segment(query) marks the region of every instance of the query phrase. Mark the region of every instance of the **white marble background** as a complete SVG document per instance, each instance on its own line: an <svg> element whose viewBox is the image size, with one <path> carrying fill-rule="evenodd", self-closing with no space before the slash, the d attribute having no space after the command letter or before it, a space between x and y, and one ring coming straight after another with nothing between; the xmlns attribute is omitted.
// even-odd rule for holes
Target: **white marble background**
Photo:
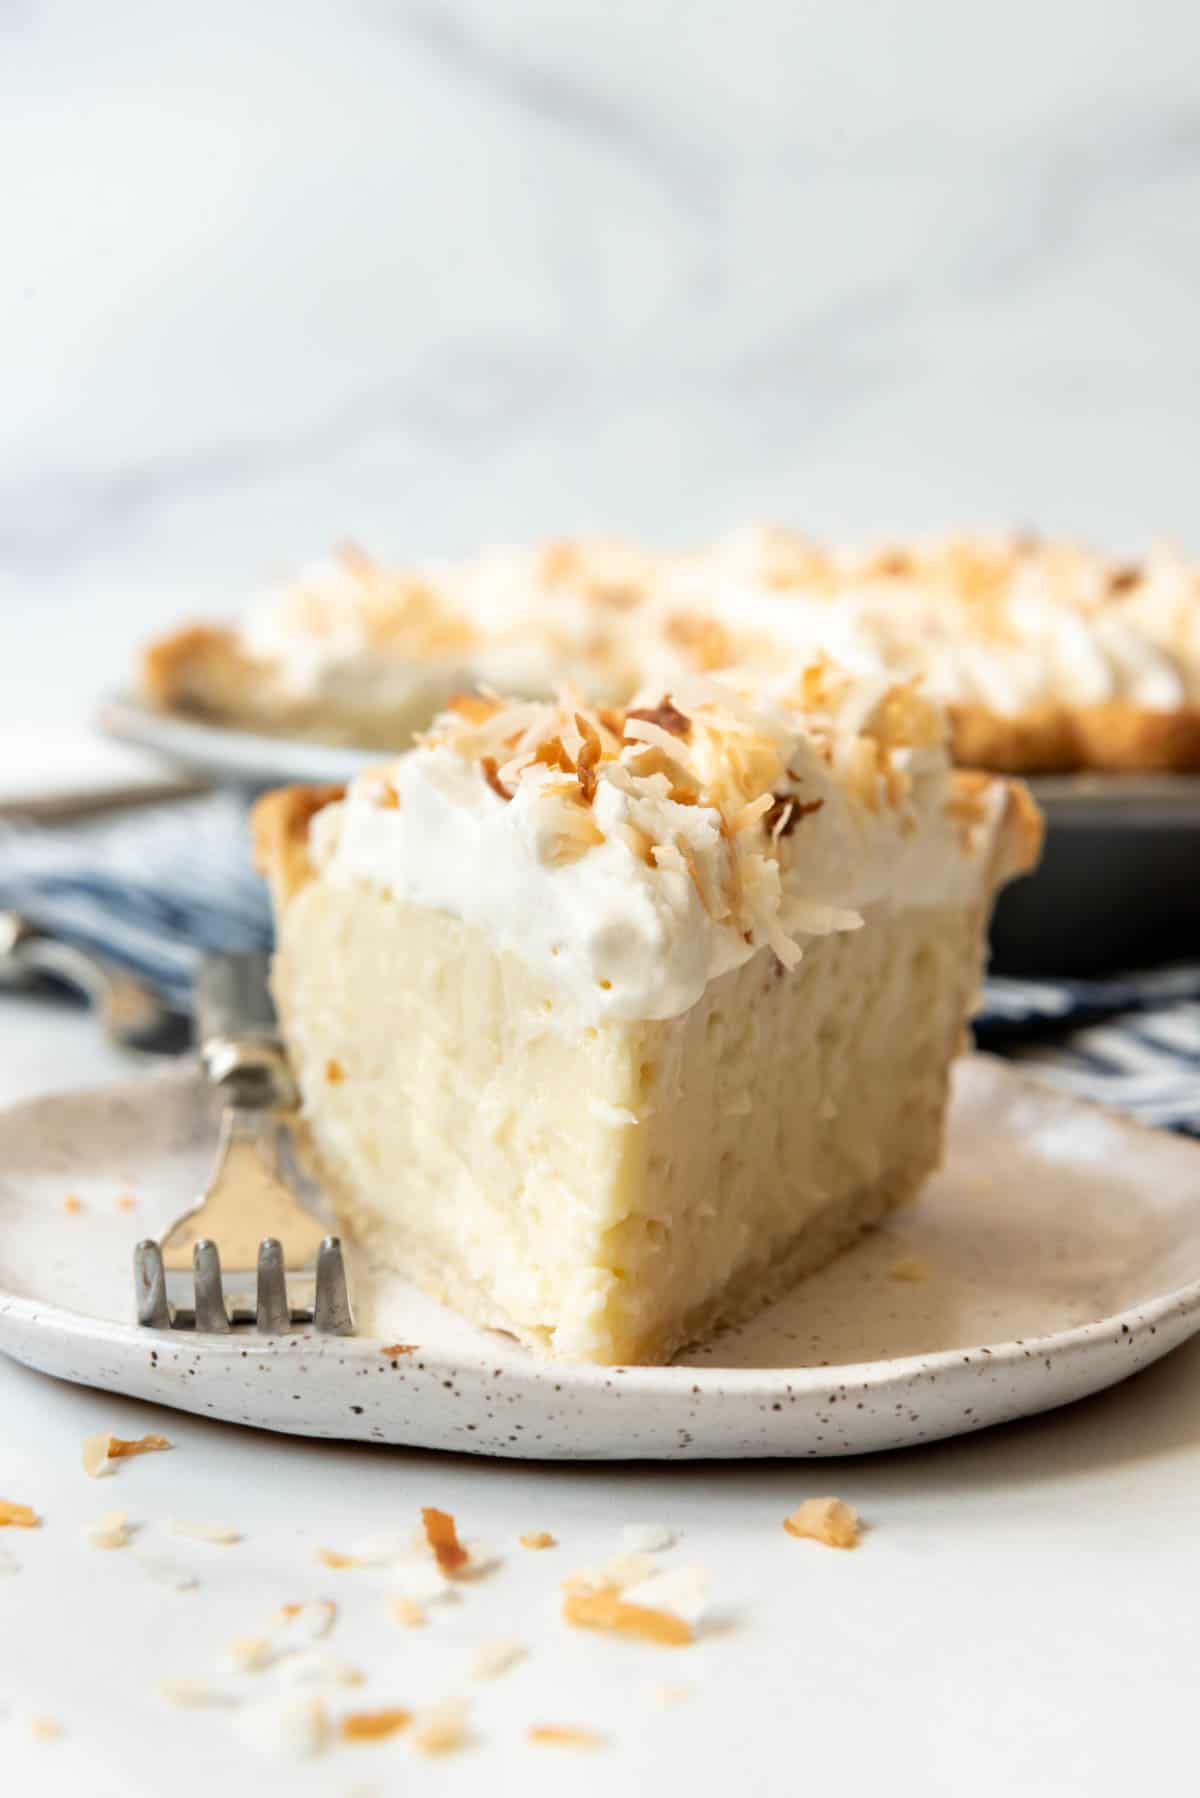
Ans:
<svg viewBox="0 0 1200 1798"><path fill-rule="evenodd" d="M1165 532L1200 545L1192 517L1200 446L1200 11L1181 0L1015 0L1001 8L950 0L557 0L104 0L0 0L0 700L10 713L67 711L119 672L139 632L188 610L233 608L256 576L350 535L387 554L463 549L478 540L605 525L669 539L763 514L829 531L1014 523L1081 531L1125 549Z"/></svg>

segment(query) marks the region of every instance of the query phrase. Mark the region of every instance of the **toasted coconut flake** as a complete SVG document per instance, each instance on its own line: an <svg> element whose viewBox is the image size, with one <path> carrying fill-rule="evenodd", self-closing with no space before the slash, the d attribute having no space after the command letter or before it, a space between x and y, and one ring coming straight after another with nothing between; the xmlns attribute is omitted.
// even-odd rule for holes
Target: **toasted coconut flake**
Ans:
<svg viewBox="0 0 1200 1798"><path fill-rule="evenodd" d="M36 1741L49 1743L61 1739L64 1733L61 1723L51 1716L38 1714L29 1718L29 1735Z"/></svg>
<svg viewBox="0 0 1200 1798"><path fill-rule="evenodd" d="M446 710L472 724L484 724L502 708L498 701L479 693L459 693L452 696L448 702Z"/></svg>
<svg viewBox="0 0 1200 1798"><path fill-rule="evenodd" d="M419 1345L404 1343L394 1343L396 1344L382 1346L380 1350L381 1354L387 1357L398 1357L414 1353Z"/></svg>
<svg viewBox="0 0 1200 1798"><path fill-rule="evenodd" d="M458 1538L455 1521L452 1515L433 1507L423 1507L421 1514L426 1539L440 1570L447 1575L453 1575L466 1566L470 1557Z"/></svg>
<svg viewBox="0 0 1200 1798"><path fill-rule="evenodd" d="M154 1582L178 1591L195 1589L199 1583L198 1579L189 1569L170 1558L141 1552L136 1558L146 1573Z"/></svg>
<svg viewBox="0 0 1200 1798"><path fill-rule="evenodd" d="M175 1536L218 1545L231 1545L242 1541L241 1533L231 1526L178 1519L170 1519L167 1525L168 1532Z"/></svg>
<svg viewBox="0 0 1200 1798"><path fill-rule="evenodd" d="M557 1541L551 1532L543 1529L522 1534L519 1538L520 1545L527 1549L537 1551L549 1549L557 1546Z"/></svg>
<svg viewBox="0 0 1200 1798"><path fill-rule="evenodd" d="M324 1700L316 1695L287 1693L283 1695L274 1695L242 1707L237 1718L238 1733L247 1744L258 1751L276 1758L308 1759L322 1752L330 1740L330 1723Z"/></svg>
<svg viewBox="0 0 1200 1798"><path fill-rule="evenodd" d="M72 1215L79 1214L84 1209L82 1200L76 1194L68 1194L63 1201L63 1210Z"/></svg>
<svg viewBox="0 0 1200 1798"><path fill-rule="evenodd" d="M233 1702L228 1694L215 1687L204 1678L167 1678L158 1682L155 1688L157 1694L167 1702L179 1708L196 1709L228 1706Z"/></svg>
<svg viewBox="0 0 1200 1798"><path fill-rule="evenodd" d="M41 1520L31 1507L21 1503L0 1499L0 1527L17 1527L30 1529L40 1527Z"/></svg>
<svg viewBox="0 0 1200 1798"><path fill-rule="evenodd" d="M456 1751L465 1745L467 1738L466 1709L461 1700L452 1699L445 1701L424 1714L418 1721L412 1737L414 1747L422 1754L434 1756Z"/></svg>
<svg viewBox="0 0 1200 1798"><path fill-rule="evenodd" d="M621 1531L622 1548L628 1552L651 1555L665 1551L673 1547L677 1539L675 1532L667 1525L659 1523L627 1524Z"/></svg>
<svg viewBox="0 0 1200 1798"><path fill-rule="evenodd" d="M312 1647L283 1659L279 1669L279 1683L285 1687L312 1686L357 1686L363 1684L365 1677L360 1668L320 1647Z"/></svg>
<svg viewBox="0 0 1200 1798"><path fill-rule="evenodd" d="M490 788L505 802L511 801L514 793L502 783L499 777L496 758L491 755L480 757L480 768L484 778Z"/></svg>
<svg viewBox="0 0 1200 1798"><path fill-rule="evenodd" d="M899 1258L888 1270L888 1278L903 1283L924 1283L930 1276L929 1264L919 1258L911 1255Z"/></svg>
<svg viewBox="0 0 1200 1798"><path fill-rule="evenodd" d="M323 1565L331 1569L340 1570L356 1569L371 1563L352 1555L339 1552L319 1545L315 1551L315 1557Z"/></svg>
<svg viewBox="0 0 1200 1798"><path fill-rule="evenodd" d="M408 1727L412 1720L412 1712L399 1706L375 1710L362 1710L345 1714L340 1721L339 1729L343 1740L354 1742L375 1741L385 1739Z"/></svg>
<svg viewBox="0 0 1200 1798"><path fill-rule="evenodd" d="M606 1738L600 1733L585 1727L564 1725L533 1725L527 1731L527 1739L531 1744L588 1749L596 1749L606 1745Z"/></svg>
<svg viewBox="0 0 1200 1798"><path fill-rule="evenodd" d="M386 772L381 770L368 775L364 780L364 790L370 802L380 810L399 810L401 803L399 793Z"/></svg>
<svg viewBox="0 0 1200 1798"><path fill-rule="evenodd" d="M859 1542L860 1526L857 1511L839 1499L830 1497L807 1499L784 1520L784 1530L793 1537L812 1539L834 1548L853 1549Z"/></svg>
<svg viewBox="0 0 1200 1798"><path fill-rule="evenodd" d="M639 1550L625 1550L609 1558L604 1567L605 1584L612 1583L622 1589L641 1583L656 1572L656 1563L651 1553Z"/></svg>
<svg viewBox="0 0 1200 1798"><path fill-rule="evenodd" d="M568 776L573 776L576 772L576 765L564 746L560 737L556 734L545 739L538 745L534 754L534 763L554 768Z"/></svg>
<svg viewBox="0 0 1200 1798"><path fill-rule="evenodd" d="M271 1639L264 1635L250 1635L233 1639L224 1649L224 1657L235 1670L242 1672L262 1671L271 1664L275 1657L275 1651Z"/></svg>
<svg viewBox="0 0 1200 1798"><path fill-rule="evenodd" d="M424 1626L427 1620L426 1608L414 1599L404 1596L391 1599L389 1606L389 1613L395 1621L405 1627L412 1628Z"/></svg>
<svg viewBox="0 0 1200 1798"><path fill-rule="evenodd" d="M89 1436L83 1441L82 1456L84 1471L93 1478L111 1474L115 1461L148 1453L169 1450L173 1444L161 1435L147 1434L137 1439L122 1439L111 1434L104 1433Z"/></svg>
<svg viewBox="0 0 1200 1798"><path fill-rule="evenodd" d="M325 1070L325 1078L328 1084L341 1084L345 1078L345 1072L341 1062L332 1057L326 1061Z"/></svg>
<svg viewBox="0 0 1200 1798"><path fill-rule="evenodd" d="M649 1690L649 1696L656 1705L664 1709L671 1708L692 1696L693 1689L690 1685L661 1682L652 1686Z"/></svg>
<svg viewBox="0 0 1200 1798"><path fill-rule="evenodd" d="M627 1588L623 1595L627 1602L674 1615L693 1627L699 1624L706 1606L710 1581L707 1569L697 1565L673 1565L663 1568L654 1563L650 1575L640 1583Z"/></svg>
<svg viewBox="0 0 1200 1798"><path fill-rule="evenodd" d="M624 1601L616 1586L589 1592L567 1592L563 1604L564 1621L574 1627L625 1635L667 1646L684 1646L693 1640L693 1632L689 1624L677 1615Z"/></svg>
<svg viewBox="0 0 1200 1798"><path fill-rule="evenodd" d="M270 1628L283 1631L294 1641L313 1642L327 1635L333 1627L337 1614L337 1604L327 1598L288 1603L282 1606L271 1620Z"/></svg>
<svg viewBox="0 0 1200 1798"><path fill-rule="evenodd" d="M85 1530L86 1538L90 1544L102 1549L113 1550L127 1547L131 1539L131 1531L128 1521L128 1513L122 1510L112 1510L105 1513Z"/></svg>
<svg viewBox="0 0 1200 1798"><path fill-rule="evenodd" d="M474 1680L490 1680L499 1677L526 1657L527 1650L524 1644L515 1638L500 1638L480 1645L472 1658L467 1675Z"/></svg>
<svg viewBox="0 0 1200 1798"><path fill-rule="evenodd" d="M578 710L574 715L575 726L583 741L577 759L577 774L581 796L586 804L590 805L595 796L596 786L595 770L601 758L602 744L600 736L594 725Z"/></svg>
<svg viewBox="0 0 1200 1798"><path fill-rule="evenodd" d="M632 709L626 715L626 724L630 720L640 721L654 725L668 734L686 741L691 735L692 721L673 704L670 695L666 693L656 707Z"/></svg>
<svg viewBox="0 0 1200 1798"><path fill-rule="evenodd" d="M824 799L803 802L790 795L773 795L770 799L769 808L765 814L766 827L773 842L790 835L804 818L821 810L824 805Z"/></svg>

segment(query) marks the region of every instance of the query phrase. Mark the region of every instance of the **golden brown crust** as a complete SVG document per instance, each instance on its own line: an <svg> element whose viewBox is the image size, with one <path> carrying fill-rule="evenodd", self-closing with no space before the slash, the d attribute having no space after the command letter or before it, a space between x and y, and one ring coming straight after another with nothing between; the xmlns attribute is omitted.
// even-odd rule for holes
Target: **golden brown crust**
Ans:
<svg viewBox="0 0 1200 1798"><path fill-rule="evenodd" d="M226 708L220 694L232 696L240 686L245 662L233 629L198 623L186 625L168 636L153 641L143 650L140 663L140 685L143 695L159 709L221 712Z"/></svg>
<svg viewBox="0 0 1200 1798"><path fill-rule="evenodd" d="M298 890L314 877L315 872L308 854L308 831L312 818L326 806L343 798L346 788L341 785L313 785L272 790L261 796L252 808L251 821L255 866L268 882L277 915Z"/></svg>
<svg viewBox="0 0 1200 1798"><path fill-rule="evenodd" d="M1011 780L1006 783L1007 789L1006 809L998 837L992 868L993 887L997 888L1008 881L1033 870L1041 858L1045 832L1044 818L1029 789L1022 781Z"/></svg>
<svg viewBox="0 0 1200 1798"><path fill-rule="evenodd" d="M1119 772L1200 772L1200 706L1185 707L1172 711L1148 710L1123 701L1085 706L1046 706L1008 717L974 705L949 706L953 757L960 766L986 768L1002 773Z"/></svg>

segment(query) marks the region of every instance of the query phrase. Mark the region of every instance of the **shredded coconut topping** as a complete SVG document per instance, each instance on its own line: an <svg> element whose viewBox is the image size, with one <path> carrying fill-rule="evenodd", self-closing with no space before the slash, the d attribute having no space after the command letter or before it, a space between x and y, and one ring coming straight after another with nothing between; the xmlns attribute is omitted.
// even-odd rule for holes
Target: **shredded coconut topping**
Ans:
<svg viewBox="0 0 1200 1798"><path fill-rule="evenodd" d="M828 652L859 673L922 674L937 697L1010 714L1048 703L1084 704L1121 698L1151 709L1169 709L1200 697L1200 573L1180 552L1159 545L1140 563L1128 564L1069 543L959 536L858 548L823 546L793 531L751 526L699 549L663 556L616 541L553 542L530 550L490 550L466 562L414 570L389 568L350 546L265 596L252 607L240 631L241 647L286 696L379 707L418 693L431 698L471 679L536 693L562 678L577 679L593 697L625 698L640 682L739 667L766 670Z"/></svg>
<svg viewBox="0 0 1200 1798"><path fill-rule="evenodd" d="M390 766L386 779L399 804L380 805L377 773L354 782L346 800L317 812L312 829L313 856L333 883L367 883L406 901L452 913L477 926L565 990L570 1013L629 1019L670 1017L689 1008L710 980L767 947L790 969L814 937L856 928L870 904L948 904L975 896L987 876L987 855L1004 800L1002 783L983 782L976 817L963 817L945 749L943 715L907 682L853 680L821 662L767 695L708 679L657 691L627 712L587 706L570 690L554 701L507 702L489 694L473 694L441 715L419 746Z"/></svg>

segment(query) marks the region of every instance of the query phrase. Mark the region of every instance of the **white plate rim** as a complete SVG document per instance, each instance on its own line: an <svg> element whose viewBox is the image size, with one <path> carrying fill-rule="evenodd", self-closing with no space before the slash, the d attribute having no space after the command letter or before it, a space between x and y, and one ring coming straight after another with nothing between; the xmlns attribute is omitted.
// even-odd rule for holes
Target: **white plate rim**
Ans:
<svg viewBox="0 0 1200 1798"><path fill-rule="evenodd" d="M1199 1279L1119 1311L1052 1334L865 1362L762 1369L708 1369L702 1366L601 1366L588 1363L540 1361L512 1365L504 1371L508 1380L528 1379L541 1388L551 1378L567 1376L573 1386L604 1388L617 1377L654 1396L672 1397L678 1388L703 1387L714 1395L743 1396L780 1389L821 1391L830 1386L858 1387L911 1382L916 1376L934 1374L977 1361L999 1368L1052 1354L1066 1356L1104 1337L1155 1331L1158 1325L1200 1310ZM192 1331L153 1331L134 1324L97 1318L0 1290L0 1319L56 1327L80 1341L120 1341L127 1344L166 1342L173 1347L201 1347L205 1355L240 1359L246 1350L272 1351L276 1339L252 1333L196 1336ZM287 1337L320 1354L335 1348L340 1356L377 1362L383 1346L374 1338L322 1336L310 1331L296 1331ZM431 1373L489 1370L495 1358L448 1353L416 1347Z"/></svg>
<svg viewBox="0 0 1200 1798"><path fill-rule="evenodd" d="M1043 1412L1106 1389L1164 1356L1200 1330L1200 1276L1060 1330L863 1361L786 1366L601 1367L528 1358L498 1335L494 1354L469 1342L417 1342L403 1357L385 1357L383 1337L340 1338L300 1330L275 1339L248 1332L226 1338L148 1329L0 1287L0 1351L46 1374L200 1415L290 1434L518 1458L579 1460L817 1458L912 1447ZM186 1062L150 1076L21 1101L0 1111L4 1123L65 1101L108 1103L118 1094L144 1102L150 1089L198 1078ZM1133 1135L1173 1140L1116 1113L1049 1089L1003 1063L1003 1080L1065 1110L1104 1115ZM399 1387L356 1386L355 1377L390 1369ZM299 1410L292 1411L297 1374L312 1381Z"/></svg>

